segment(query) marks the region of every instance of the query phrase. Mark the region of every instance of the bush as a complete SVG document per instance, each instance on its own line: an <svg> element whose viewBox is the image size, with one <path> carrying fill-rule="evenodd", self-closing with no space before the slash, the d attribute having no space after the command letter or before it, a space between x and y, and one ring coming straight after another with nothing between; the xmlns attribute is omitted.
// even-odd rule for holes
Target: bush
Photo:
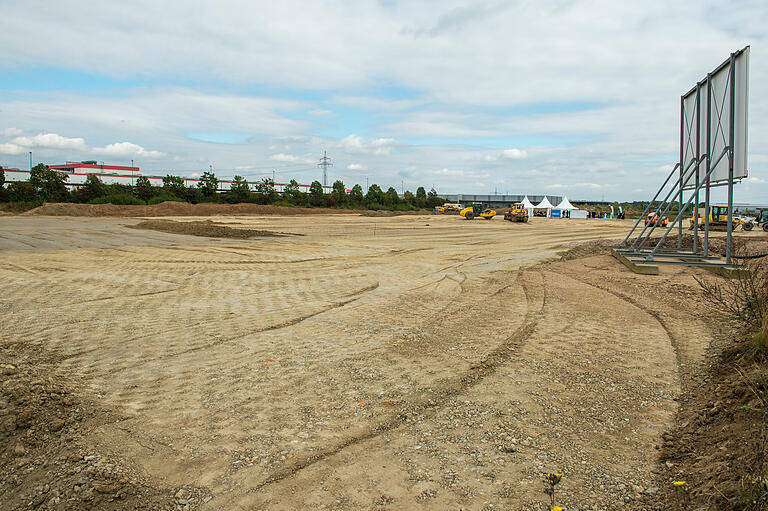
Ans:
<svg viewBox="0 0 768 511"><path fill-rule="evenodd" d="M40 206L44 203L39 200L34 200L32 201L13 201L2 204L0 204L0 211L3 211L15 213L19 213L27 211L35 208Z"/></svg>
<svg viewBox="0 0 768 511"><path fill-rule="evenodd" d="M120 194L113 194L101 197L98 197L89 201L89 204L102 204L125 205L145 205L145 202L127 193L122 193Z"/></svg>
<svg viewBox="0 0 768 511"><path fill-rule="evenodd" d="M9 184L7 189L10 202L29 203L38 202L42 204L42 199L39 199L37 195L37 189L34 185L27 181L17 181Z"/></svg>
<svg viewBox="0 0 768 511"><path fill-rule="evenodd" d="M713 282L708 282L698 277L694 277L704 292L704 296L710 308L719 315L723 315L752 330L764 329L768 323L768 257L752 259L746 259L746 271L738 273L734 278L726 279L719 279Z"/></svg>
<svg viewBox="0 0 768 511"><path fill-rule="evenodd" d="M377 202L367 202L365 205L367 209L376 211L385 209L389 209L388 208L381 204Z"/></svg>
<svg viewBox="0 0 768 511"><path fill-rule="evenodd" d="M151 205L157 204L168 201L181 202L186 202L177 196L164 191L158 195L150 199L147 203Z"/></svg>

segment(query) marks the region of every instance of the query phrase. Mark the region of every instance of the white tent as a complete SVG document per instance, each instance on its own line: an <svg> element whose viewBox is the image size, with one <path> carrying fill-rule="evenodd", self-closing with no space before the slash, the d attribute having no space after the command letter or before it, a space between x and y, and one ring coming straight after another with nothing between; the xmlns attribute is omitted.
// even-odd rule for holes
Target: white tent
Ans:
<svg viewBox="0 0 768 511"><path fill-rule="evenodd" d="M573 211L577 211L579 210L568 201L567 196L564 196L561 201L554 209L560 211L560 218L569 218L573 217L572 214Z"/></svg>
<svg viewBox="0 0 768 511"><path fill-rule="evenodd" d="M547 211L546 217L550 217L551 215L551 211L554 207L545 195L543 199L538 205L534 206L535 208L536 209L546 209Z"/></svg>
<svg viewBox="0 0 768 511"><path fill-rule="evenodd" d="M563 200L553 209L558 209L562 211L570 210L574 210L578 209L570 203L566 196L564 196Z"/></svg>
<svg viewBox="0 0 768 511"><path fill-rule="evenodd" d="M529 217L533 217L533 212L534 206L533 204L526 195L523 200L522 203L527 212L527 213Z"/></svg>

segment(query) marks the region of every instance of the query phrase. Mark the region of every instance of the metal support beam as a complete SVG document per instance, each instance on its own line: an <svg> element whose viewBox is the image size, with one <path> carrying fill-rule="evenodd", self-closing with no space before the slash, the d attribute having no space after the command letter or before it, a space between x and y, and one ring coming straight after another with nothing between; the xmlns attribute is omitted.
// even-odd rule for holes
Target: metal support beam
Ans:
<svg viewBox="0 0 768 511"><path fill-rule="evenodd" d="M733 187L734 165L734 137L735 123L734 119L735 111L735 53L731 53L730 60L729 79L730 96L729 135L728 184L728 207L727 228L726 251L726 264L731 264L733 220Z"/></svg>
<svg viewBox="0 0 768 511"><path fill-rule="evenodd" d="M638 226L640 222L644 220L650 209L675 172L680 165L680 163L677 163L672 170L662 185L658 190L641 215L637 220L632 228L620 245L620 246L624 247L631 236Z"/></svg>
<svg viewBox="0 0 768 511"><path fill-rule="evenodd" d="M711 100L712 96L711 77L711 73L708 73L707 78L707 119L708 121L706 129L707 156L707 164L706 168L707 174L706 181L705 204L705 215L704 224L705 228L704 241L704 252L707 256L709 252L709 231L711 210L710 207L710 191L711 187L710 180L711 158L710 159L711 145L711 122L708 120L711 119Z"/></svg>
<svg viewBox="0 0 768 511"><path fill-rule="evenodd" d="M656 246L646 260L653 260L654 255L666 238L673 227L675 222L679 222L684 212L684 210L681 210L673 223L669 227L665 233L659 241ZM722 158L725 156L728 150L727 146L720 155L716 161L715 165L709 171L706 177L708 178ZM694 198L695 196L693 193L686 203L685 206L686 209ZM697 193L703 184L703 181L695 191ZM666 215L666 209L665 212Z"/></svg>
<svg viewBox="0 0 768 511"><path fill-rule="evenodd" d="M684 128L686 119L685 114L685 107L684 96L681 96L680 121L680 157L679 161L680 169L680 177L679 182L682 184L683 180L684 150ZM678 249L682 249L682 237L683 233L682 224L680 224L678 230L678 241L677 245ZM682 209L683 199L683 186L680 186L678 201L679 210Z"/></svg>
<svg viewBox="0 0 768 511"><path fill-rule="evenodd" d="M694 253L698 251L698 227L699 200L700 168L700 91L700 84L697 83L696 90L696 114L695 118L696 126L696 141L695 146L697 162L695 166L695 184L696 188L694 209L693 210L694 228L692 250ZM681 221L679 225L681 230L683 222Z"/></svg>
<svg viewBox="0 0 768 511"><path fill-rule="evenodd" d="M693 174L692 174L687 177L685 182L681 183L678 181L672 189L668 193L657 209L655 213L660 218L668 212L673 202L669 202L662 214L661 211L662 206L667 202L671 195L677 191L677 185L682 189ZM643 240L643 235L648 227L648 225L645 226L641 233L632 245L632 248L642 248L649 238L660 222L655 222ZM682 172L681 177L685 175L693 164L697 162L693 159ZM639 246L637 244L642 238L642 241ZM680 212L684 211L681 207ZM674 226L673 222L672 226Z"/></svg>

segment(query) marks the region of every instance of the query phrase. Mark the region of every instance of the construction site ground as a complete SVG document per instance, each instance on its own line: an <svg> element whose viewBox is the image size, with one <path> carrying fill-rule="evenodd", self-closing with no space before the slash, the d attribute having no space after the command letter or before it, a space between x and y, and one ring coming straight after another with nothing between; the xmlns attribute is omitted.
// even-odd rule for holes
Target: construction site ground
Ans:
<svg viewBox="0 0 768 511"><path fill-rule="evenodd" d="M653 509L660 484L659 445L676 418L678 396L695 377L712 343L725 334L723 323L702 312L697 276L717 279L699 269L663 267L657 276L635 275L607 253L608 240L620 239L632 224L620 221L533 218L528 224L434 216L363 217L359 215L171 217L270 234L246 239L210 238L174 228L130 228L145 219L0 216L0 322L0 509L149 509L218 510L363 509L548 510L542 473L565 472L556 494L557 503L571 510Z"/></svg>

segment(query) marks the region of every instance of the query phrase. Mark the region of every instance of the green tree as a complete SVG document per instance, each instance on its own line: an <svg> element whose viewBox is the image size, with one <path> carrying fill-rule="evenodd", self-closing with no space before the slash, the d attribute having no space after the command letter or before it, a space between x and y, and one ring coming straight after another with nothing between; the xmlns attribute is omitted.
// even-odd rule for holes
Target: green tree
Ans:
<svg viewBox="0 0 768 511"><path fill-rule="evenodd" d="M366 208L373 209L381 209L383 206L385 201L384 197L384 193L380 187L376 184L372 184L369 188L365 196L365 204Z"/></svg>
<svg viewBox="0 0 768 511"><path fill-rule="evenodd" d="M186 201L192 204L197 204L204 201L206 198L203 193L197 186L191 186L186 188L185 192L185 196Z"/></svg>
<svg viewBox="0 0 768 511"><path fill-rule="evenodd" d="M68 193L65 183L68 178L67 175L56 171L43 164L38 164L31 169L29 182L35 187L38 198L44 201L62 201L67 199Z"/></svg>
<svg viewBox="0 0 768 511"><path fill-rule="evenodd" d="M350 191L349 195L349 199L352 203L354 205L358 207L362 206L364 198L363 191L362 193L362 188L359 184L355 184Z"/></svg>
<svg viewBox="0 0 768 511"><path fill-rule="evenodd" d="M265 176L260 183L256 183L255 187L255 191L262 196L262 202L267 203L271 203L277 200L277 192L275 186L274 180Z"/></svg>
<svg viewBox="0 0 768 511"><path fill-rule="evenodd" d="M204 171L197 185L197 187L205 198L208 199L215 197L218 190L219 181L213 172Z"/></svg>
<svg viewBox="0 0 768 511"><path fill-rule="evenodd" d="M4 186L5 184L5 175L4 170L2 166L0 166L0 202L8 202L8 193Z"/></svg>
<svg viewBox="0 0 768 511"><path fill-rule="evenodd" d="M389 187L385 195L384 200L385 205L391 208L397 207L399 201L399 197L397 192L394 187Z"/></svg>
<svg viewBox="0 0 768 511"><path fill-rule="evenodd" d="M303 205L306 200L305 195L302 191L301 193L298 182L292 179L283 189L283 195L284 199L292 204L297 205Z"/></svg>
<svg viewBox="0 0 768 511"><path fill-rule="evenodd" d="M427 194L427 207L432 208L442 204L444 202L443 199L439 198L437 193L433 187Z"/></svg>
<svg viewBox="0 0 768 511"><path fill-rule="evenodd" d="M177 197L181 198L185 198L186 187L184 181L184 179L178 176L174 176L169 174L162 178L163 185L162 186L165 191Z"/></svg>
<svg viewBox="0 0 768 511"><path fill-rule="evenodd" d="M319 181L316 180L311 183L309 190L309 194L310 204L314 206L325 206L325 200L323 187Z"/></svg>
<svg viewBox="0 0 768 511"><path fill-rule="evenodd" d="M155 190L148 178L145 176L141 176L137 178L136 183L133 190L133 194L139 199L145 201L149 201L155 194Z"/></svg>
<svg viewBox="0 0 768 511"><path fill-rule="evenodd" d="M36 187L27 181L19 181L17 182L11 182L8 187L8 197L10 201L17 202L33 202L38 200L38 195Z"/></svg>
<svg viewBox="0 0 768 511"><path fill-rule="evenodd" d="M84 184L78 187L74 195L77 201L85 203L89 202L92 200L106 195L107 189L102 181L94 174L89 174L86 178L86 180Z"/></svg>
<svg viewBox="0 0 768 511"><path fill-rule="evenodd" d="M250 197L250 187L247 181L241 176L234 176L228 195L229 195L229 202L235 203L246 202Z"/></svg>
<svg viewBox="0 0 768 511"><path fill-rule="evenodd" d="M333 183L332 198L334 205L339 206L344 206L347 204L348 200L346 189L343 182L340 180L338 180Z"/></svg>
<svg viewBox="0 0 768 511"><path fill-rule="evenodd" d="M413 193L408 190L404 191L403 200L407 205L414 206L416 202L416 199Z"/></svg>
<svg viewBox="0 0 768 511"><path fill-rule="evenodd" d="M416 195L416 206L417 206L421 208L425 207L427 203L427 195L424 187L419 187L417 188Z"/></svg>

